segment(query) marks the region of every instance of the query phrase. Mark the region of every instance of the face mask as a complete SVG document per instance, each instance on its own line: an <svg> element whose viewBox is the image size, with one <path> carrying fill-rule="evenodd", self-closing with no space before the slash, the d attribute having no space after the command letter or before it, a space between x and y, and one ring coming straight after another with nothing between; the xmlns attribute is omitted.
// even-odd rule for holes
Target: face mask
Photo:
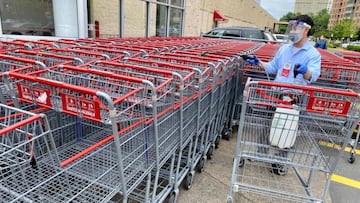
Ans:
<svg viewBox="0 0 360 203"><path fill-rule="evenodd" d="M294 43L296 43L300 41L301 39L300 33L299 33L295 31L296 32L292 31L289 33L289 40L293 42Z"/></svg>

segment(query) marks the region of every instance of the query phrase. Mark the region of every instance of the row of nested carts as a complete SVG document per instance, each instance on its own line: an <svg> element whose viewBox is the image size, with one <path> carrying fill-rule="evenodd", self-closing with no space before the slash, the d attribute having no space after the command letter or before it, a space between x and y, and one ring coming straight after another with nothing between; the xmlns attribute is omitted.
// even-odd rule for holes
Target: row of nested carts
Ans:
<svg viewBox="0 0 360 203"><path fill-rule="evenodd" d="M179 192L179 185L183 182L186 189L190 188L196 171L201 172L207 159L211 158L213 151L219 144L221 132L228 130L232 111L236 72L241 66L240 53L261 46L256 42L236 42L224 40L197 38L86 39L50 41L46 40L31 41L15 40L1 42L1 112L0 202L161 202L166 201L175 202Z"/></svg>
<svg viewBox="0 0 360 203"><path fill-rule="evenodd" d="M236 190L242 193L253 192L277 199L305 202L326 200L331 175L359 119L359 70L360 65L325 51L321 51L323 58L321 77L314 86L306 87L269 82L273 76L268 76L256 67L243 62L242 55L255 54L265 61L270 60L281 45L246 41L221 40L197 37L181 37L177 38L122 38L30 41L22 40L1 40L0 65L1 70L0 97L0 202L176 202L180 185L190 189L196 171L202 172L207 159L211 159L214 149L218 147L221 137L230 139L233 126L238 126L237 141L229 193L227 197L228 203L236 200ZM280 146L259 140L258 136L269 130L272 126L267 107L292 106L287 102L272 99L284 88L297 89L295 96L303 98L296 104L300 113L297 117L298 128L295 143L291 148L281 149L289 155L285 157L274 153ZM286 177L297 177L296 182L289 178L285 182L276 174L267 173L274 162L287 165L290 169ZM322 192L313 192L312 177L319 172L326 174ZM326 142L332 144L330 149L323 149L318 142ZM283 116L287 121L297 116L284 112ZM289 133L291 129L281 129Z"/></svg>

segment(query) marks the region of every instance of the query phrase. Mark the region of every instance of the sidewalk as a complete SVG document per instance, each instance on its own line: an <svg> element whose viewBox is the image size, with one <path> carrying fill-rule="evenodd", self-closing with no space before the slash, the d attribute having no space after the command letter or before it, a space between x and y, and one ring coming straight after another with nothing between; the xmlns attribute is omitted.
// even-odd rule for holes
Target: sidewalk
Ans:
<svg viewBox="0 0 360 203"><path fill-rule="evenodd" d="M207 160L204 171L201 173L196 173L193 182L192 188L188 191L181 189L178 199L178 203L222 203L226 202L226 198L229 190L232 170L234 152L236 141L237 131L235 130L233 137L228 141L222 139L218 149L214 151L214 154L211 160ZM237 193L234 193L234 202L247 202L251 203L266 202L289 202L277 199L272 199L267 196L262 196L252 193L241 192ZM319 191L319 195L323 193L323 189L318 186L323 186L326 178L324 173L322 172L314 175L314 179L311 181L314 194ZM280 176L282 181L286 181L286 184L291 184L294 178L292 174L287 174L287 176ZM326 202L331 203L330 194ZM278 185L282 185L280 181ZM320 188L316 189L316 187Z"/></svg>

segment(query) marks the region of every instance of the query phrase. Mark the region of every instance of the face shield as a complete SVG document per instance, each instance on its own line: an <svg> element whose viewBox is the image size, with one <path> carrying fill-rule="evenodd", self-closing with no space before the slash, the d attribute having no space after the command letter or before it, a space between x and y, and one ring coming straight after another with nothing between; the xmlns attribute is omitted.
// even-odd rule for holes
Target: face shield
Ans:
<svg viewBox="0 0 360 203"><path fill-rule="evenodd" d="M292 20L290 21L289 21L287 29L285 33L288 37L288 39L294 43L296 43L300 41L306 28L310 29L311 27L311 26L304 22L296 20Z"/></svg>

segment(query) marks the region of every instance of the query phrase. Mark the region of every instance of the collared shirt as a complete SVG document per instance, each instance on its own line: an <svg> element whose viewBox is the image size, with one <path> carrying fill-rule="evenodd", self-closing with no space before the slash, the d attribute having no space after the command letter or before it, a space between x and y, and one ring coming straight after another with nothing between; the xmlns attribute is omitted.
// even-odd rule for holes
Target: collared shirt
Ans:
<svg viewBox="0 0 360 203"><path fill-rule="evenodd" d="M271 74L276 74L275 80L273 81L278 82L301 85L307 85L311 83L316 81L320 75L321 57L320 53L313 47L308 40L301 48L294 47L292 43L283 45L277 52L273 60L266 64L265 69L266 73ZM303 74L298 74L295 79L294 74L294 68L295 64L302 64L306 66L310 70L312 75L310 80L303 79Z"/></svg>

